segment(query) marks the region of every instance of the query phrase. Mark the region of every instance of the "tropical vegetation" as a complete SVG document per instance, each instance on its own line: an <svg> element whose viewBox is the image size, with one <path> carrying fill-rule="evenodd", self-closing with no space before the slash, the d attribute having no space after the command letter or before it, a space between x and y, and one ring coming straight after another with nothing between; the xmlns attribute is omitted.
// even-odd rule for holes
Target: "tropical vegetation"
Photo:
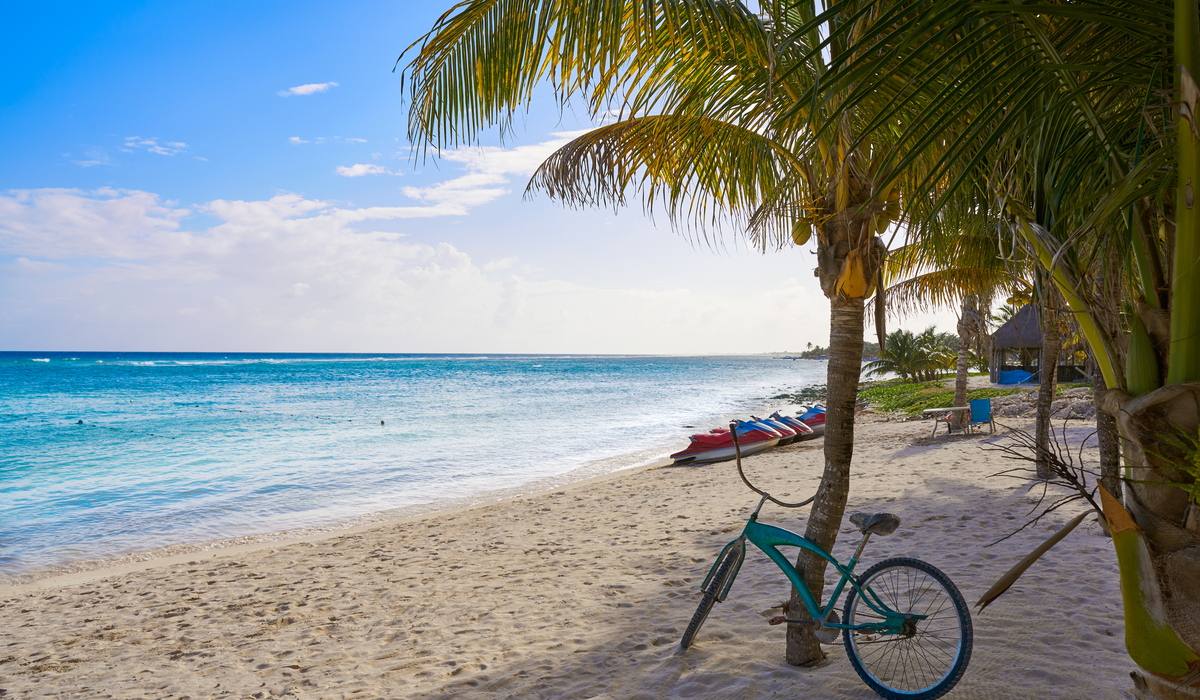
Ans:
<svg viewBox="0 0 1200 700"><path fill-rule="evenodd" d="M861 388L859 394L860 398L871 402L874 409L882 412L895 413L908 417L918 416L925 410L931 408L948 408L955 405L966 405L955 402L955 389L946 387L942 381L926 382L909 382L905 381L868 384ZM968 391L966 401L984 398L995 398L1016 393L1019 389L1001 389L984 388Z"/></svg>
<svg viewBox="0 0 1200 700"><path fill-rule="evenodd" d="M853 410L862 354L865 302L870 297L883 347L887 245L878 235L899 219L907 230L906 256L919 262L901 272L921 278L921 264L960 269L957 287L926 278L909 286L918 297L945 293L980 317L1010 276L1026 278L1045 309L1068 311L1103 378L1102 407L1116 420L1126 448L1127 488L1102 498L1121 568L1127 650L1142 672L1134 677L1138 693L1147 698L1195 697L1200 687L1200 509L1192 496L1196 479L1184 436L1196 436L1200 418L1200 225L1194 190L1200 183L1200 88L1200 21L1195 0L1094 0L1088 3L925 0L760 3L754 11L737 0L580 0L566 4L523 0L469 0L451 8L419 42L407 70L410 138L424 150L471 143L482 128L511 131L516 114L530 106L536 85L547 83L561 102L580 98L594 116L613 110L617 119L568 143L537 170L529 186L571 205L621 206L632 196L667 212L673 224L706 240L734 227L763 249L788 244L817 246L817 276L831 304L825 472L805 535L825 548L833 544L845 509L853 441ZM789 625L788 661L813 664L822 653L805 625ZM819 596L825 563L801 555L796 565Z"/></svg>
<svg viewBox="0 0 1200 700"><path fill-rule="evenodd" d="M947 387L943 381L923 382L910 382L902 380L866 382L860 387L859 398L870 402L873 409L881 412L897 414L902 417L918 417L925 409L965 405L968 401L985 398L996 398L1013 394L1026 389L1014 388L999 389L993 388L970 389L962 401L957 398L955 389ZM1061 396L1071 389L1091 386L1085 383L1062 383L1057 387L1056 396Z"/></svg>
<svg viewBox="0 0 1200 700"><path fill-rule="evenodd" d="M922 197L904 201L910 234L925 242L956 227L977 231L977 221L997 227L1010 252L1019 250L1035 262L1034 283L1050 321L1059 306L1077 323L1106 386L1100 404L1117 422L1124 444L1128 478L1123 497L1106 491L1102 500L1120 563L1128 652L1141 671L1133 680L1141 698L1196 697L1200 690L1200 516L1184 485L1194 483L1180 436L1195 433L1200 416L1200 218L1195 208L1195 185L1200 182L1200 129L1195 116L1200 94L1193 78L1200 69L1200 21L1196 2L1102 0L1086 3L933 2L830 3L828 13L862 20L831 27L830 42L845 42L848 56L833 78L804 98L830 101L876 115L900 167L927 163Z"/></svg>
<svg viewBox="0 0 1200 700"><path fill-rule="evenodd" d="M900 329L888 334L880 359L865 364L862 368L863 374L868 377L895 374L907 381L918 381L952 368L955 364L959 349L958 338L948 333L937 334L935 327L931 326L916 336L911 331Z"/></svg>

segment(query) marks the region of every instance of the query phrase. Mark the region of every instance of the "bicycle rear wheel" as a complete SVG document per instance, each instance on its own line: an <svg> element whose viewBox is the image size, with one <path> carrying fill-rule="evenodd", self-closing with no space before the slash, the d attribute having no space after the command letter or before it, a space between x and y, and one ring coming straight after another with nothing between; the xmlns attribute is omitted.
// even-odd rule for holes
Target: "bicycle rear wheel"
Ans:
<svg viewBox="0 0 1200 700"><path fill-rule="evenodd" d="M717 599L728 578L732 573L738 558L734 552L729 552L725 558L718 566L716 571L705 588L699 605L692 617L683 635L680 643L682 648L686 649L690 647Z"/></svg>
<svg viewBox="0 0 1200 700"><path fill-rule="evenodd" d="M948 692L964 674L971 654L973 631L968 607L957 588L945 574L928 563L913 558L894 558L882 561L869 568L857 581L864 591L872 592L892 611L925 616L903 634L881 634L872 632L844 630L843 637L847 653L854 668L867 685L880 695L889 699L933 700ZM847 595L844 624L855 625L883 622L886 618L866 604L853 587Z"/></svg>

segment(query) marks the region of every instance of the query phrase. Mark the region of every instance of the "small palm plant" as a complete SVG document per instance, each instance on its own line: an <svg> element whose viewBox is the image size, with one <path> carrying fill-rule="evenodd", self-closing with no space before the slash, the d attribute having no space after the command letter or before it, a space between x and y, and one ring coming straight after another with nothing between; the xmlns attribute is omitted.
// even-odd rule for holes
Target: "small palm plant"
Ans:
<svg viewBox="0 0 1200 700"><path fill-rule="evenodd" d="M893 374L900 376L904 381L915 381L930 371L942 367L942 360L930 352L927 335L917 336L907 330L900 329L888 334L880 359L868 363L862 367L863 375L871 377Z"/></svg>

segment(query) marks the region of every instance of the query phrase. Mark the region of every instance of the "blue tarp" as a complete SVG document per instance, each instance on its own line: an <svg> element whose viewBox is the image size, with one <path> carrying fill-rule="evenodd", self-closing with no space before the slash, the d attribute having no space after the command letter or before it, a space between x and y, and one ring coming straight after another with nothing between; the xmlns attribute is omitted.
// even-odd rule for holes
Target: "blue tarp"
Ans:
<svg viewBox="0 0 1200 700"><path fill-rule="evenodd" d="M1038 372L1030 373L1023 370L1011 370L1007 371L1000 371L998 384L1018 384L1039 383Z"/></svg>

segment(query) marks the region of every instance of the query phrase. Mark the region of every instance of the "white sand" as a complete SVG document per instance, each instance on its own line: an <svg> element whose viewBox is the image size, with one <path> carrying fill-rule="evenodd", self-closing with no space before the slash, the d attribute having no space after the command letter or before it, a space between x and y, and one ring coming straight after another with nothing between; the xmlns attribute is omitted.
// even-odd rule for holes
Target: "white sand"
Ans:
<svg viewBox="0 0 1200 700"><path fill-rule="evenodd" d="M753 548L728 600L715 608L692 649L682 652L677 642L697 603L697 588L717 551L739 531L757 500L739 482L732 462L719 465L638 469L532 496L268 548L240 548L131 571L102 571L0 589L0 697L599 698L875 698L852 670L839 640L819 669L789 667L783 660L784 628L765 624L788 594L786 579L765 556ZM1080 508L990 549L983 546L1022 523L1029 503L1021 481L983 478L1011 464L978 447L989 435L928 439L928 423L875 423L871 413L860 418L849 510L894 511L904 522L894 535L873 539L860 570L889 555L921 557L947 572L972 605L998 576ZM947 698L1130 698L1116 564L1110 542L1089 519L1029 571L1008 594L974 619L976 645L965 678ZM805 498L815 490L822 463L820 439L752 457L745 464L754 478L781 497ZM761 521L801 530L806 512L767 506ZM834 554L845 559L856 540L848 524Z"/></svg>

